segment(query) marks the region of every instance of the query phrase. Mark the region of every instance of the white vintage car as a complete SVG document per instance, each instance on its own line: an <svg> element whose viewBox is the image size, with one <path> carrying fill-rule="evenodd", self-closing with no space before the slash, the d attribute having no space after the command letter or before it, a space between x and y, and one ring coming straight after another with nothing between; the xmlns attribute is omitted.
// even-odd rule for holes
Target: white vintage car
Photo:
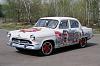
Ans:
<svg viewBox="0 0 100 66"><path fill-rule="evenodd" d="M81 47L85 47L87 43L87 40L91 39L93 35L92 30L92 28L88 28L81 25L79 21L75 18L67 17L43 17L45 18L40 18L37 22L34 27L27 29L23 29L11 31L8 32L9 41L8 45L9 45L16 48L18 51L27 50L25 49L32 50L40 50L41 54L46 55L50 55L53 51L56 47L57 48L73 45L77 44Z"/></svg>

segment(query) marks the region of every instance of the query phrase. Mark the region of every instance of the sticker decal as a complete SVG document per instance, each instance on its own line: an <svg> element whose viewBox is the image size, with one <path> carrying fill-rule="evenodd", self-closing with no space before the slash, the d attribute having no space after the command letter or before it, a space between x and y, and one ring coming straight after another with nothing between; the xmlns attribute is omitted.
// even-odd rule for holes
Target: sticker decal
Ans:
<svg viewBox="0 0 100 66"><path fill-rule="evenodd" d="M63 44L67 44L68 42L68 31L67 30L63 30L62 36Z"/></svg>
<svg viewBox="0 0 100 66"><path fill-rule="evenodd" d="M32 28L28 29L21 29L20 32L36 32L41 30L41 27L40 29L36 28Z"/></svg>
<svg viewBox="0 0 100 66"><path fill-rule="evenodd" d="M66 30L64 30L63 33L56 31L55 32L56 38L56 42L61 45L62 43L62 45L66 45L68 42L68 31Z"/></svg>
<svg viewBox="0 0 100 66"><path fill-rule="evenodd" d="M78 42L79 39L81 34L80 33L73 30L74 31L69 32L68 35L69 36L68 39L69 42L72 43Z"/></svg>

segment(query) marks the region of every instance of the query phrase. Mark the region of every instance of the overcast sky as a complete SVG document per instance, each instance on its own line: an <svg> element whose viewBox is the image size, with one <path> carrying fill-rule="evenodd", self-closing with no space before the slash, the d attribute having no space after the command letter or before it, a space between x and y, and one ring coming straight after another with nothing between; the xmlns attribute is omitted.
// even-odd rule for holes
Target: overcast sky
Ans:
<svg viewBox="0 0 100 66"><path fill-rule="evenodd" d="M5 0L0 0L0 2L1 4L5 2Z"/></svg>
<svg viewBox="0 0 100 66"><path fill-rule="evenodd" d="M0 0L0 4L2 1L4 0Z"/></svg>

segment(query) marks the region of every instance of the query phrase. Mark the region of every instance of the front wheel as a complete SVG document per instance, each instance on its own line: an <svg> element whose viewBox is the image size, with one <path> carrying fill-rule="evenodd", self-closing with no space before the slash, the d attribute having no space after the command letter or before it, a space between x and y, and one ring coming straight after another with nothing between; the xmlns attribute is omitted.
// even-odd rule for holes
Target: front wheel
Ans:
<svg viewBox="0 0 100 66"><path fill-rule="evenodd" d="M85 38L81 38L79 41L79 46L83 48L86 47L87 43L87 39Z"/></svg>
<svg viewBox="0 0 100 66"><path fill-rule="evenodd" d="M44 56L50 55L53 51L54 48L52 43L50 42L44 42L42 46L40 51L42 55L46 55Z"/></svg>

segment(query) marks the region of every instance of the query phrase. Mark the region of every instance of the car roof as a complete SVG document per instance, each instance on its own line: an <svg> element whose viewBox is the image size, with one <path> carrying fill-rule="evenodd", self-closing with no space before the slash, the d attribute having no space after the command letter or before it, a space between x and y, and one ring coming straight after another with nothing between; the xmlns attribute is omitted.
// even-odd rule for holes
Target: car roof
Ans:
<svg viewBox="0 0 100 66"><path fill-rule="evenodd" d="M58 21L63 20L69 19L76 20L78 20L76 18L68 17L44 17L39 19L49 19L60 20Z"/></svg>

